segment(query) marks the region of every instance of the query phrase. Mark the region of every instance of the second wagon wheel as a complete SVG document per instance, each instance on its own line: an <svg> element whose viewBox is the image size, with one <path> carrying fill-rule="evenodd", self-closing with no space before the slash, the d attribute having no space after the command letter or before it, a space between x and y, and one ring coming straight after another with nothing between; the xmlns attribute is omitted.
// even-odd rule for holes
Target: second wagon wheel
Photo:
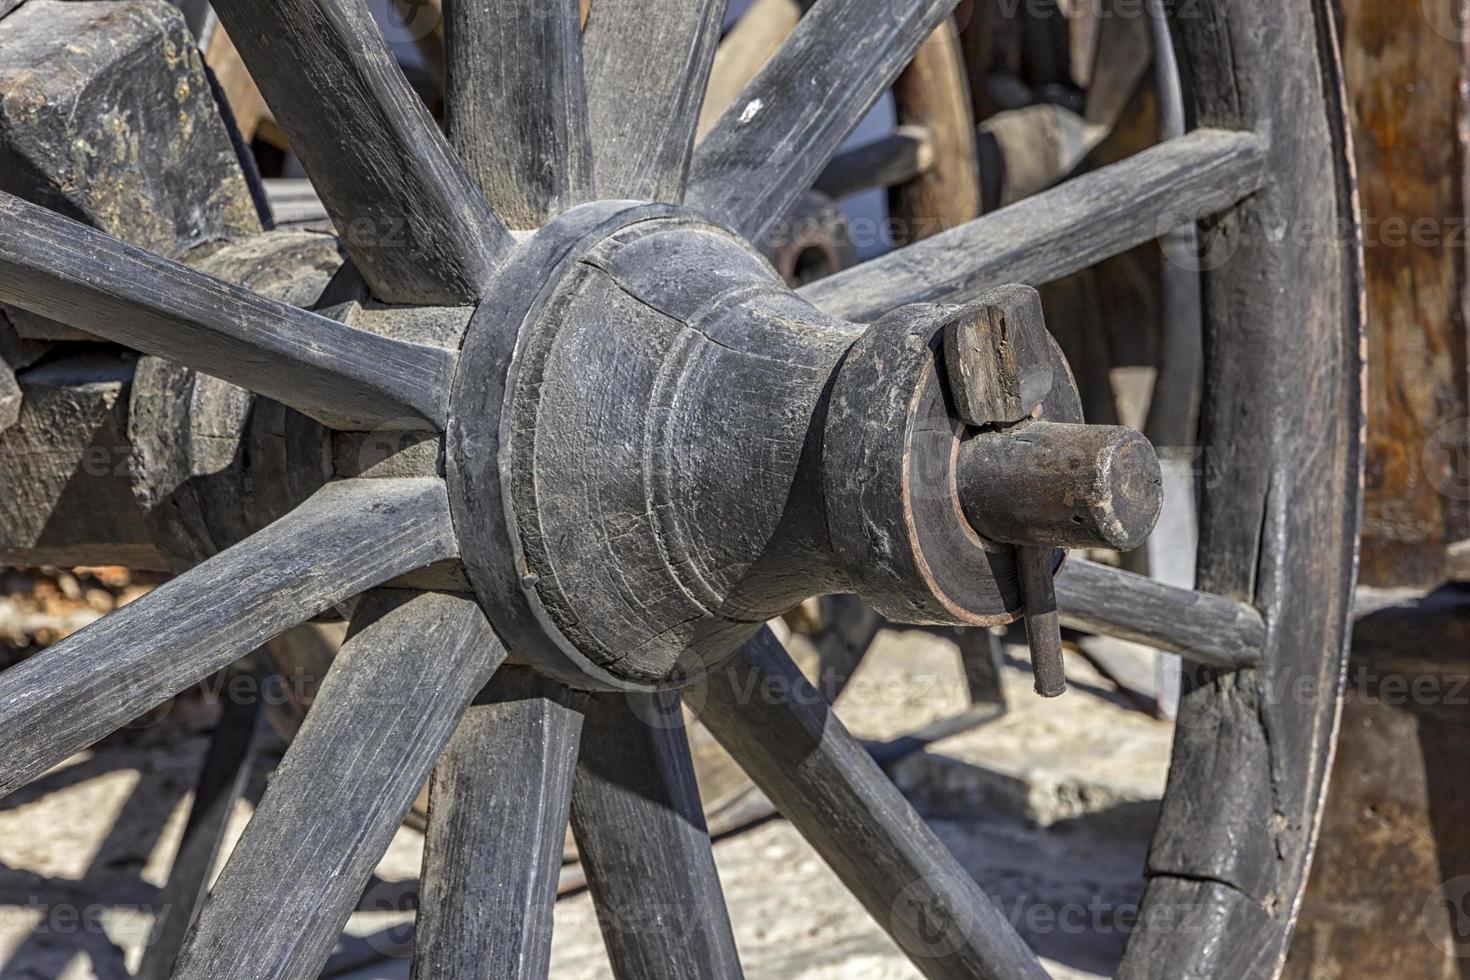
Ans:
<svg viewBox="0 0 1470 980"><path fill-rule="evenodd" d="M1272 976L1293 923L1316 826L1336 719L1356 532L1359 469L1358 265L1329 14L1318 5L1200 0L1174 26L1194 128L1185 137L792 293L749 243L780 219L951 7L945 0L818 0L694 150L690 148L724 4L717 0L597 0L583 43L575 0L450 4L445 25L448 137L440 136L358 0L220 0L217 10L341 232L368 295L352 325L250 292L14 198L0 198L0 301L240 385L333 430L280 475L308 486L327 466L338 476L271 525L0 677L0 793L18 786L272 636L360 593L349 638L185 944L176 977L310 977L317 974L420 784L434 774L414 972L420 977L545 976L562 829L570 818L620 977L726 977L740 974L693 781L679 703L690 705L926 976L1012 978L1045 975L1032 953L802 678L762 622L805 596L852 591L896 621L991 625L1028 613L1039 674L1056 664L1052 574L1068 545L1134 543L1157 512L1156 461L1136 433L1080 424L1076 392L1026 289L1201 218L1207 291L1205 443L1221 459L1202 492L1199 591L1170 588L1072 558L1054 586L1064 620L1179 651L1199 665L1183 708L1149 879L1121 976ZM371 438L398 449L369 467L360 448Z"/></svg>

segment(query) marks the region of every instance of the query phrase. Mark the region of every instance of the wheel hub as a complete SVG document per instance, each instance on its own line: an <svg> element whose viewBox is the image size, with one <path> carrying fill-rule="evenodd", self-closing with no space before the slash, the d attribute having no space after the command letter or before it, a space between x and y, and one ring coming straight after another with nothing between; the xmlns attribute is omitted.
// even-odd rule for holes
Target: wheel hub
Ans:
<svg viewBox="0 0 1470 980"><path fill-rule="evenodd" d="M997 625L1014 621L1024 607L1013 543L1029 541L1023 529L1000 540L982 535L968 516L992 490L960 450L980 429L955 409L943 351L946 333L975 320L975 307L908 306L867 327L827 316L793 293L747 242L690 210L669 206L600 201L567 212L519 245L468 326L451 403L445 462L462 559L481 604L510 648L538 668L578 687L634 689L686 684L736 649L764 622L812 594L855 591L897 622ZM1021 422L1080 423L1078 394L1061 353L1043 332L1050 384ZM1157 463L1149 449L1126 464L1143 471L1126 492L1137 499L1128 533L1146 533L1158 511ZM1061 551L1046 552L1050 570L1061 562Z"/></svg>

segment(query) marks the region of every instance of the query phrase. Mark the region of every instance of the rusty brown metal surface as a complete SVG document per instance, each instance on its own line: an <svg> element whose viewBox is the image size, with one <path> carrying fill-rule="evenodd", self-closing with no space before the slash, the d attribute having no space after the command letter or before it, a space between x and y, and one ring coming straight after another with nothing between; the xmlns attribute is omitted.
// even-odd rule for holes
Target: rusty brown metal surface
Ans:
<svg viewBox="0 0 1470 980"><path fill-rule="evenodd" d="M1408 6L1379 0L1342 0L1344 65L1354 132L1363 212L1368 293L1368 449L1361 580L1367 585L1430 586L1445 578L1445 547L1470 535L1470 479L1465 457L1467 390L1465 172L1467 51L1461 27L1463 0L1420 0Z"/></svg>

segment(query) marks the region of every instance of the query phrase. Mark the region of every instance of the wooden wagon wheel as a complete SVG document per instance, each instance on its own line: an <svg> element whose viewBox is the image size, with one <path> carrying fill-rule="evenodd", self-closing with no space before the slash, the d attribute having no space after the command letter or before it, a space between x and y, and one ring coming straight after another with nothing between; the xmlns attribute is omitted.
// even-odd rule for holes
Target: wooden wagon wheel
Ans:
<svg viewBox="0 0 1470 980"><path fill-rule="evenodd" d="M331 476L289 513L0 678L0 793L13 788L281 631L357 594L351 635L184 947L176 977L315 976L423 779L434 776L415 964L416 976L544 976L563 825L575 828L614 968L621 976L733 976L740 972L690 769L678 703L689 704L921 969L930 977L1042 977L1037 960L758 624L808 594L852 591L897 621L997 624L1027 613L1039 678L1055 690L1057 605L1063 619L1184 653L1201 666L1185 701L1143 909L1121 976L1271 976L1282 958L1308 862L1334 729L1355 548L1359 456L1357 260L1328 12L1319 6L1204 0L1174 18L1195 129L1178 140L792 293L747 244L785 213L953 4L942 0L819 0L692 153L694 129L723 5L717 1L600 0L580 43L576 0L451 4L446 25L447 141L398 73L365 6L352 0L220 0L217 10L332 214L352 263L327 292L336 319L276 301L9 196L0 199L0 301L247 388L327 427L325 442L277 415L283 486L252 486L276 504ZM1136 433L1082 425L1070 376L1024 287L1076 270L1191 219L1205 220L1207 437L1224 464L1202 493L1200 592L1166 587L1074 558L1052 585L1061 547L1135 543L1157 512L1156 460ZM157 426L198 423L157 411Z"/></svg>

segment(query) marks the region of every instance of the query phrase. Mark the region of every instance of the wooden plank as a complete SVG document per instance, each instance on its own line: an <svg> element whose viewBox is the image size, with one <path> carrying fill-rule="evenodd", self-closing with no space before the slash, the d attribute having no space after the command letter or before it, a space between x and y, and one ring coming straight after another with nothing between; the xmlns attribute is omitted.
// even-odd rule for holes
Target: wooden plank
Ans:
<svg viewBox="0 0 1470 980"><path fill-rule="evenodd" d="M533 229L564 209L592 198L594 185L592 151L588 127L577 0L456 0L446 5L445 112L449 140L496 211L512 228Z"/></svg>
<svg viewBox="0 0 1470 980"><path fill-rule="evenodd" d="M185 828L166 883L154 907L158 910L136 976L142 980L168 980L185 938L205 898L228 823L250 773L263 706L259 685L248 673L228 673L220 718L199 773ZM244 696L235 693L231 681L236 678L250 680Z"/></svg>
<svg viewBox="0 0 1470 980"><path fill-rule="evenodd" d="M222 980L265 977L310 980L319 974L373 871L473 696L505 657L479 607L471 599L447 594L382 590L365 597L354 617L353 630L324 680L320 692L190 934L174 975L179 980Z"/></svg>
<svg viewBox="0 0 1470 980"><path fill-rule="evenodd" d="M573 788L571 822L615 977L625 980L680 980L691 977L724 980L743 976L712 852L677 692L655 694L599 695L589 700L583 752Z"/></svg>
<svg viewBox="0 0 1470 980"><path fill-rule="evenodd" d="M687 198L690 204L720 219L752 241L781 220L835 154L842 141L908 63L924 39L951 10L956 0L817 0L780 49L747 86L697 148L691 169Z"/></svg>
<svg viewBox="0 0 1470 980"><path fill-rule="evenodd" d="M827 706L766 627L726 667L711 673L701 720L781 811L794 824L925 976L939 980L1044 978L1046 973L1016 932Z"/></svg>
<svg viewBox="0 0 1470 980"><path fill-rule="evenodd" d="M0 724L10 747L0 765L0 796L18 787L55 764L249 652L277 634L384 580L456 554L445 488L438 479L344 481L328 485L287 517L0 675Z"/></svg>
<svg viewBox="0 0 1470 980"><path fill-rule="evenodd" d="M872 320L901 305L918 302L962 303L997 285L1013 281L1038 285L1080 270L1150 240L1181 224L1229 207L1258 188L1263 178L1263 144L1251 133L1199 130L937 235L802 288L801 295L829 313L860 321Z"/></svg>
<svg viewBox="0 0 1470 980"><path fill-rule="evenodd" d="M12 196L0 194L0 300L148 353L157 354L283 402L331 426L349 429L441 425L445 417L454 356L451 352L368 333L272 299L160 257Z"/></svg>
<svg viewBox="0 0 1470 980"><path fill-rule="evenodd" d="M1423 0L1412 18L1395 18L1378 3L1347 0L1341 5L1344 69L1364 227L1367 286L1367 464L1360 577L1365 585L1430 589L1446 579L1446 547L1470 537L1470 469L1466 469L1466 448L1470 435L1470 329L1467 325L1470 265L1466 260L1467 163L1470 159L1470 107L1464 94L1470 81L1470 56L1462 11L1453 0Z"/></svg>
<svg viewBox="0 0 1470 980"><path fill-rule="evenodd" d="M478 299L496 262L511 246L511 237L480 194L398 66L363 0L218 0L215 9L342 234L344 246L379 299L389 302L459 305Z"/></svg>
<svg viewBox="0 0 1470 980"><path fill-rule="evenodd" d="M547 976L551 951L552 916L566 835L569 802L582 728L576 695L525 668L500 670L467 711L433 773L412 976L424 979L485 977L531 980Z"/></svg>
<svg viewBox="0 0 1470 980"><path fill-rule="evenodd" d="M728 0L601 0L590 12L584 39L589 110L599 197L681 203L697 125Z"/></svg>
<svg viewBox="0 0 1470 980"><path fill-rule="evenodd" d="M1056 594L1062 624L1073 629L1124 639L1180 654L1197 663L1228 669L1254 665L1260 661L1265 640L1265 625L1261 614L1248 604L1217 595L1167 585L1146 577L1072 556L1063 566L1056 580Z"/></svg>
<svg viewBox="0 0 1470 980"><path fill-rule="evenodd" d="M1315 980L1328 976L1392 977L1396 980L1444 980L1464 975L1465 875L1470 872L1470 782L1465 779L1464 755L1470 716L1465 710L1470 629L1470 590L1443 588L1421 599L1406 599L1356 620L1340 737L1335 750L1332 781L1312 873L1283 976L1291 980Z"/></svg>

